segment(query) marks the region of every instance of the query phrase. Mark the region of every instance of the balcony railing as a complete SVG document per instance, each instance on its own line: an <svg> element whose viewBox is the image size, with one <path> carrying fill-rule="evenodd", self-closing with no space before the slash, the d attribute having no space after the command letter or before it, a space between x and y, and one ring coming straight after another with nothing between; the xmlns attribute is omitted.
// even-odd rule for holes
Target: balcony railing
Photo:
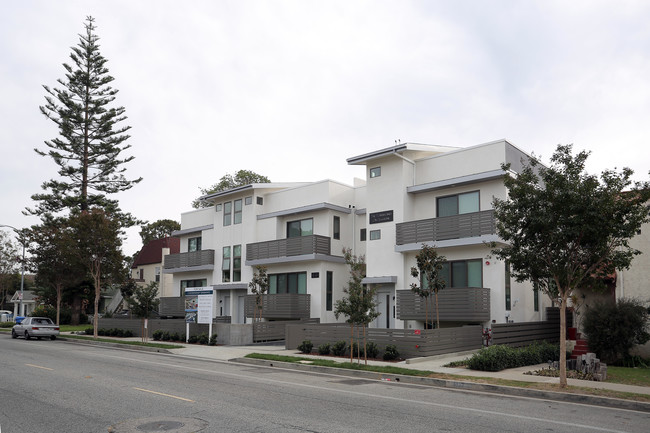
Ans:
<svg viewBox="0 0 650 433"><path fill-rule="evenodd" d="M331 249L331 240L329 237L317 235L306 236L253 243L246 245L246 260L250 261L314 254L330 255Z"/></svg>
<svg viewBox="0 0 650 433"><path fill-rule="evenodd" d="M438 293L438 312L440 321L484 322L490 319L490 288L446 288ZM419 320L424 321L427 313L425 306L425 300L410 290L397 290L397 303L396 307L398 320ZM435 308L435 299L432 295L428 301L428 317L430 321L436 321Z"/></svg>
<svg viewBox="0 0 650 433"><path fill-rule="evenodd" d="M417 244L427 242L466 238L495 234L496 225L494 215L494 210L482 211L464 214L398 223L396 226L396 245Z"/></svg>
<svg viewBox="0 0 650 433"><path fill-rule="evenodd" d="M261 296L261 317L268 319L302 319L310 317L310 294L267 294ZM246 317L253 317L254 311L256 316L260 316L260 310L256 310L256 295L247 295L245 301L245 313Z"/></svg>
<svg viewBox="0 0 650 433"><path fill-rule="evenodd" d="M164 269L172 269L190 267L210 265L214 265L214 250L207 249L198 251L174 254L165 256Z"/></svg>

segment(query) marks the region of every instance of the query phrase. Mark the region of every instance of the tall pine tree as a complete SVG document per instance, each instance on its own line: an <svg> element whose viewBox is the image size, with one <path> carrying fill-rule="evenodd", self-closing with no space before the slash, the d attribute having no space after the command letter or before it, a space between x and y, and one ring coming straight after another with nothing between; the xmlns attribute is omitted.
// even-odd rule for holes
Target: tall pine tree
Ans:
<svg viewBox="0 0 650 433"><path fill-rule="evenodd" d="M71 64L63 63L66 72L65 79L57 80L62 88L43 86L47 93L45 105L40 107L41 112L58 126L60 136L45 142L47 150L34 149L39 155L51 157L58 166L59 179L53 179L43 183L42 187L45 192L31 196L38 204L35 209L28 209L29 213L40 216L44 220L65 210L85 212L92 207L100 207L113 214L120 215L123 226L133 226L136 222L131 215L122 213L116 200L107 198L107 194L114 194L129 189L142 179L128 180L124 175L124 165L134 158L120 155L131 146L126 144L130 127L121 124L126 119L124 107L113 107L112 103L118 91L110 86L113 79L105 65L107 61L100 53L93 17L88 17L85 24L85 34L79 34L79 44L71 49Z"/></svg>

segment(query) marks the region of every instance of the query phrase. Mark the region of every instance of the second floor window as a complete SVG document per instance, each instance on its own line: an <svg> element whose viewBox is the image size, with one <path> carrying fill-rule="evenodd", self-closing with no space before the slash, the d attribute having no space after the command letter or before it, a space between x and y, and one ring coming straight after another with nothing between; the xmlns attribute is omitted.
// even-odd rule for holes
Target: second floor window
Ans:
<svg viewBox="0 0 650 433"><path fill-rule="evenodd" d="M233 281L236 282L241 281L241 245L233 245Z"/></svg>
<svg viewBox="0 0 650 433"><path fill-rule="evenodd" d="M241 224L242 220L242 199L237 199L239 200L234 200L234 224Z"/></svg>
<svg viewBox="0 0 650 433"><path fill-rule="evenodd" d="M295 273L291 273L273 274L269 275L269 294L285 294L289 293L298 294L306 294L307 290L307 272L297 272Z"/></svg>
<svg viewBox="0 0 650 433"><path fill-rule="evenodd" d="M196 237L192 238L188 238L188 252L200 251L202 247L202 238L200 237Z"/></svg>
<svg viewBox="0 0 650 433"><path fill-rule="evenodd" d="M437 198L437 217L451 216L479 211L479 191L470 192Z"/></svg>
<svg viewBox="0 0 650 433"><path fill-rule="evenodd" d="M287 238L299 237L304 236L308 236L313 234L313 218L303 219L304 220L292 221L287 223Z"/></svg>
<svg viewBox="0 0 650 433"><path fill-rule="evenodd" d="M340 217L334 215L333 220L333 239L335 239L339 240L340 238Z"/></svg>
<svg viewBox="0 0 650 433"><path fill-rule="evenodd" d="M222 282L231 282L230 276L231 260L231 250L230 246L226 246L228 247L223 247L223 251L222 272Z"/></svg>
<svg viewBox="0 0 650 433"><path fill-rule="evenodd" d="M227 226L231 225L232 221L232 202L225 202L223 205L223 226Z"/></svg>
<svg viewBox="0 0 650 433"><path fill-rule="evenodd" d="M472 288L482 288L482 259L473 259L471 260L463 260L448 262L444 263L441 273L447 287Z"/></svg>

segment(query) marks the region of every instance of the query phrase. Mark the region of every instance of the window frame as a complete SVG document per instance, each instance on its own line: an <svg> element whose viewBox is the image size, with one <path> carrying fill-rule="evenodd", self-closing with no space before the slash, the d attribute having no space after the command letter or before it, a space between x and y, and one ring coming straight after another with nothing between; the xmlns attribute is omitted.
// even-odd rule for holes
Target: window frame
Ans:
<svg viewBox="0 0 650 433"><path fill-rule="evenodd" d="M189 288L196 287L207 287L207 279L191 279L189 280L181 280L180 283L180 296L185 296L185 289L189 287ZM198 284L196 283L199 282ZM187 284L190 283L192 284Z"/></svg>
<svg viewBox="0 0 650 433"><path fill-rule="evenodd" d="M473 259L466 259L449 261L443 262L442 278L444 279L446 288L483 288L483 260L480 258L475 258ZM469 286L470 278L470 266L467 264L471 263L480 263L480 286ZM465 263L464 269L465 271L464 279L467 284L463 286L458 285L454 285L454 281L458 281L453 274L455 273L453 264L459 264L461 263Z"/></svg>
<svg viewBox="0 0 650 433"><path fill-rule="evenodd" d="M326 311L333 311L333 271L326 271Z"/></svg>
<svg viewBox="0 0 650 433"><path fill-rule="evenodd" d="M369 239L370 241L379 240L381 239L381 229L378 229L374 230L370 230L369 235Z"/></svg>
<svg viewBox="0 0 650 433"><path fill-rule="evenodd" d="M292 238L296 238L306 236L310 236L314 234L314 228L313 217L309 217L311 218L306 218L298 220L287 221L286 226L286 239ZM291 236L290 224L299 223L300 235ZM305 232L302 227L302 222L310 221L311 226L311 230L309 234L304 234Z"/></svg>
<svg viewBox="0 0 650 433"><path fill-rule="evenodd" d="M369 169L369 178L373 179L374 178L381 177L381 166L376 166L378 167L373 167Z"/></svg>
<svg viewBox="0 0 650 433"><path fill-rule="evenodd" d="M225 283L231 282L231 271L230 273L232 263L231 248L230 246L224 246L222 249L222 268L221 266L222 274L222 282Z"/></svg>
<svg viewBox="0 0 650 433"><path fill-rule="evenodd" d="M448 216L454 216L466 214L480 211L481 207L480 196L480 190L473 190L460 193L436 197L436 216L437 218L441 217L440 212L441 207L440 205L440 201L446 199L452 198L456 197L456 208L454 214L447 215L443 215L443 217ZM467 212L460 213L460 196L469 195L477 194L477 211Z"/></svg>
<svg viewBox="0 0 650 433"><path fill-rule="evenodd" d="M243 223L242 222L243 208L243 203L242 199L238 199L233 201L233 223L234 225Z"/></svg>
<svg viewBox="0 0 650 433"><path fill-rule="evenodd" d="M241 281L241 267L242 245L233 245L232 256L232 281L237 282Z"/></svg>
<svg viewBox="0 0 650 433"><path fill-rule="evenodd" d="M188 247L187 251L190 252L202 251L202 236L198 236L196 237L188 238L187 243L188 241Z"/></svg>
<svg viewBox="0 0 650 433"><path fill-rule="evenodd" d="M307 294L307 274L306 270L301 272L295 272L283 273L269 274L269 294ZM291 280L294 280L295 276L296 288L295 292L290 291ZM300 284L304 281L304 290L301 292Z"/></svg>
<svg viewBox="0 0 650 433"><path fill-rule="evenodd" d="M232 223L232 213L233 209L231 200L223 203L224 207L223 208L223 226L230 226Z"/></svg>
<svg viewBox="0 0 650 433"><path fill-rule="evenodd" d="M341 221L340 217L335 215L334 217L333 215L333 239L338 240L340 240L341 230Z"/></svg>

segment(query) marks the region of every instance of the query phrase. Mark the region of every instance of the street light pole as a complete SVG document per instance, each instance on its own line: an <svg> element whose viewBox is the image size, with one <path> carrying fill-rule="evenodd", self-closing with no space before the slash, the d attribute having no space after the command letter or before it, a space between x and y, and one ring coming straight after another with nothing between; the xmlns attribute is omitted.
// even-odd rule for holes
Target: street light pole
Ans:
<svg viewBox="0 0 650 433"><path fill-rule="evenodd" d="M20 315L24 317L24 305L23 301L24 293L24 285L25 263L25 244L23 238L21 243L23 248L22 253L21 279L20 292L20 307L19 311ZM11 225L2 224L0 227L7 227L12 229L18 234L19 230Z"/></svg>

